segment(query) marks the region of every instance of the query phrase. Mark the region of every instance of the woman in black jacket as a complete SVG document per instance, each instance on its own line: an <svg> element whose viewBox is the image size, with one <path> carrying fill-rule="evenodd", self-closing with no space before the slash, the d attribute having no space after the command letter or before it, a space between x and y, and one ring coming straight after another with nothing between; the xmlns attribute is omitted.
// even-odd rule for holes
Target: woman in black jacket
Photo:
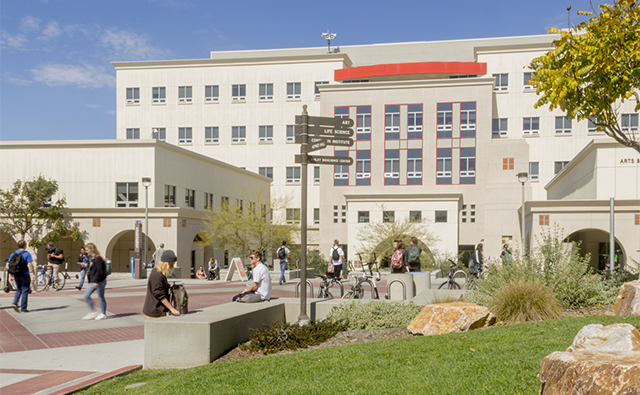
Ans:
<svg viewBox="0 0 640 395"><path fill-rule="evenodd" d="M143 312L147 317L147 319L151 319L165 316L168 311L175 316L179 316L180 312L171 305L169 301L169 292L170 286L166 278L172 274L174 265L177 260L175 253L170 250L165 250L149 276L147 291L145 301L143 308Z"/></svg>
<svg viewBox="0 0 640 395"><path fill-rule="evenodd" d="M94 243L88 243L84 246L89 259L88 276L89 285L85 293L84 297L89 307L90 312L82 318L88 320L92 319L99 320L107 319L106 310L106 300L104 294L107 281L106 270L106 266L103 258L100 255ZM101 313L97 312L90 295L97 290L97 291L100 302Z"/></svg>

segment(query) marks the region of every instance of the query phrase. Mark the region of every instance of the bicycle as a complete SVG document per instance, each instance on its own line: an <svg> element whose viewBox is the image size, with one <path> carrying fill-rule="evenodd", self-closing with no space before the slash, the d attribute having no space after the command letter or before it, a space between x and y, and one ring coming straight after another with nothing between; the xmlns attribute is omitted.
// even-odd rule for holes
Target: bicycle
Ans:
<svg viewBox="0 0 640 395"><path fill-rule="evenodd" d="M476 280L480 279L484 279L486 271L481 268L483 267L479 267L479 271L477 272L472 272L469 277L468 282L465 288L469 290L473 290L477 288Z"/></svg>
<svg viewBox="0 0 640 395"><path fill-rule="evenodd" d="M374 299L380 299L376 283L381 280L376 256L377 252L373 252L373 260L367 263L366 264L371 275L367 275L366 271L363 266L363 276L357 276L352 274L353 270L350 266L350 275L356 279L356 284L348 291L343 295L342 299L363 299L364 295L364 289L362 285L364 283L369 283L372 288L372 295ZM376 275L373 274L373 266L376 266ZM361 262L363 261L360 253L358 253ZM369 278L373 279L372 282Z"/></svg>
<svg viewBox="0 0 640 395"><path fill-rule="evenodd" d="M438 290L444 288L450 290L460 290L461 288L459 284L455 281L456 275L460 274L460 273L464 275L466 284L467 275L465 271L459 266L454 262L448 258L448 260L451 264L449 270L448 276L446 281L441 284L438 288Z"/></svg>
<svg viewBox="0 0 640 395"><path fill-rule="evenodd" d="M320 289L318 294L318 298L328 298L332 300L333 296L329 290L334 284L340 284L340 277L334 277L330 278L325 275L319 275L320 278L321 276Z"/></svg>
<svg viewBox="0 0 640 395"><path fill-rule="evenodd" d="M66 278L64 274L58 273L58 278L55 282L52 278L53 276L53 268L46 265L38 265L36 269L36 277L32 284L33 289L37 292L45 291L49 289L50 287L58 291L62 290L64 287L66 282Z"/></svg>

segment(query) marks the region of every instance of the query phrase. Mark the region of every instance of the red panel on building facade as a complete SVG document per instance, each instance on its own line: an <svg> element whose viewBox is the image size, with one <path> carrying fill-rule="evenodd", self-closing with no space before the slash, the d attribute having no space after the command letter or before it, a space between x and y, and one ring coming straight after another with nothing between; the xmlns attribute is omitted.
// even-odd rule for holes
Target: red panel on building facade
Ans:
<svg viewBox="0 0 640 395"><path fill-rule="evenodd" d="M486 63L468 62L419 62L415 63L387 64L355 67L335 70L334 79L336 81L355 79L365 79L375 77L399 75L426 74L448 74L471 75L479 75L486 74Z"/></svg>

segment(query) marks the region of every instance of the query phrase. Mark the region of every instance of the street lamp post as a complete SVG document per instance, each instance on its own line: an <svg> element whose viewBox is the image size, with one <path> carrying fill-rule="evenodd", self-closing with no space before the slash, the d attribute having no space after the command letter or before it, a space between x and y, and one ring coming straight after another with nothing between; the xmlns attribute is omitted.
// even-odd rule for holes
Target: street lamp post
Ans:
<svg viewBox="0 0 640 395"><path fill-rule="evenodd" d="M142 177L142 183L145 188L145 234L144 257L144 262L145 268L148 261L148 204L148 188L151 183L151 178L147 177Z"/></svg>
<svg viewBox="0 0 640 395"><path fill-rule="evenodd" d="M522 255L523 261L525 256L525 184L528 179L528 172L522 172L517 174L518 180L522 185L522 196L521 219L521 229Z"/></svg>

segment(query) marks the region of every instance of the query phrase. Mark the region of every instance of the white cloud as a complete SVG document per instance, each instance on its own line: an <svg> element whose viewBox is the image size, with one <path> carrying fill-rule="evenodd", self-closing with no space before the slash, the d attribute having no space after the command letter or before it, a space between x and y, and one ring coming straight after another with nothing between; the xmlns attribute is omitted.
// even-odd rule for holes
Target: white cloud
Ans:
<svg viewBox="0 0 640 395"><path fill-rule="evenodd" d="M41 20L32 16L26 16L21 20L20 29L24 32L26 32L39 31L40 27L40 24Z"/></svg>
<svg viewBox="0 0 640 395"><path fill-rule="evenodd" d="M11 72L5 72L3 78L4 80L13 85L26 86L30 85L33 81L31 81L15 75Z"/></svg>
<svg viewBox="0 0 640 395"><path fill-rule="evenodd" d="M81 88L87 88L91 87L98 88L106 86L115 86L115 76L107 73L105 67L99 66L85 65L46 64L31 70L34 76L34 80L52 86L74 85Z"/></svg>
<svg viewBox="0 0 640 395"><path fill-rule="evenodd" d="M0 47L8 47L14 49L23 49L29 41L23 34L19 33L15 35L11 35L5 31L0 31Z"/></svg>
<svg viewBox="0 0 640 395"><path fill-rule="evenodd" d="M84 106L91 108L98 108L101 106L97 104L87 104Z"/></svg>
<svg viewBox="0 0 640 395"><path fill-rule="evenodd" d="M145 37L129 32L115 28L109 28L99 32L99 41L106 47L110 49L113 54L121 60L142 60L157 59L163 56L164 51L151 45Z"/></svg>
<svg viewBox="0 0 640 395"><path fill-rule="evenodd" d="M108 114L111 115L116 115L116 111L114 110L109 110L105 112Z"/></svg>
<svg viewBox="0 0 640 395"><path fill-rule="evenodd" d="M43 30L40 39L48 40L52 38L56 37L62 34L62 31L59 26L57 22L53 21L54 22L49 22Z"/></svg>

